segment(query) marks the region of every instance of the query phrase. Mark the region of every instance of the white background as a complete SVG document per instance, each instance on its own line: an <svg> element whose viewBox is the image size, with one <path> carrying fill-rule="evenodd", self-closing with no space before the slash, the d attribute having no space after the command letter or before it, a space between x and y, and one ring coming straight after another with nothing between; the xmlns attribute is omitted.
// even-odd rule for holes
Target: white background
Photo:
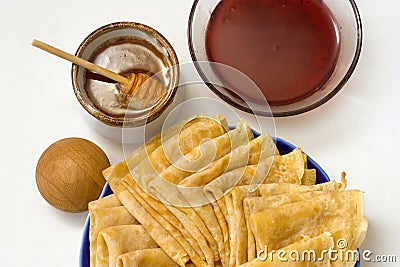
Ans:
<svg viewBox="0 0 400 267"><path fill-rule="evenodd" d="M1 1L0 10L1 33L0 52L1 99L0 103L0 147L1 177L0 214L0 266L77 266L82 229L87 214L67 214L54 209L41 198L35 183L35 169L37 161L43 151L54 141L67 137L81 137L91 140L103 148L113 164L123 159L121 145L113 143L101 137L88 128L82 117L82 109L73 94L70 77L70 64L30 46L32 39L37 38L74 53L82 40L96 28L114 21L136 21L152 26L163 34L173 44L181 63L191 62L187 44L187 21L192 1L179 0L79 1L74 0L64 1ZM361 58L354 74L341 92L326 104L313 111L293 117L276 119L277 135L293 142L319 162L332 178L338 178L341 171L347 171L350 188L359 188L365 192L365 213L369 220L369 232L361 250L370 249L376 254L393 254L400 260L400 236L398 208L400 197L400 126L399 122L400 108L400 55L399 51L400 35L400 2L395 0L363 0L358 3L362 16L365 36ZM205 86L192 94L213 96ZM364 264L362 266L397 266L393 264Z"/></svg>

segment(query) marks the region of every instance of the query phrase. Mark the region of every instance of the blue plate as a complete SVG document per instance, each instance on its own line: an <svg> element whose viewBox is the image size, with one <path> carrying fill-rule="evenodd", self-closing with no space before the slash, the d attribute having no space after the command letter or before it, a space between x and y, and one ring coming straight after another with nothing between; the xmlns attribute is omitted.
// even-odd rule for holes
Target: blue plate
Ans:
<svg viewBox="0 0 400 267"><path fill-rule="evenodd" d="M90 220L88 215L85 223L83 231L83 235L81 245L80 252L79 267L90 267L90 261L89 238L89 228ZM307 155L307 167L310 169L316 169L316 184L323 183L330 181L329 177L321 167L311 158ZM281 155L289 153L297 147L284 140L280 138L273 138L276 144L279 151ZM111 189L107 183L103 189L100 198L107 196L113 193ZM354 267L360 267L360 261L358 261ZM255 136L259 135L258 133L254 132Z"/></svg>

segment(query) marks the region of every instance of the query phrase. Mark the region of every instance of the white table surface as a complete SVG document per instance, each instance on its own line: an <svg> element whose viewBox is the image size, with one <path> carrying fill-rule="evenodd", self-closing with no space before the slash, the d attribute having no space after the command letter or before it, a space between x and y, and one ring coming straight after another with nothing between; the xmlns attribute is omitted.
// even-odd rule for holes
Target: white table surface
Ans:
<svg viewBox="0 0 400 267"><path fill-rule="evenodd" d="M32 38L37 38L73 53L82 40L96 28L114 21L135 21L150 25L160 31L173 45L181 63L191 62L187 44L187 21L192 1L177 0L119 1L63 1L1 1L0 7L1 35L0 52L1 97L0 112L1 116L0 149L1 168L0 223L0 266L77 266L82 230L87 213L71 214L61 212L48 205L39 194L35 181L35 169L37 161L43 151L54 141L67 137L81 137L91 140L103 148L113 164L123 159L121 145L113 143L93 132L85 123L82 116L82 110L73 93L70 78L70 64L30 46ZM338 178L342 170L347 171L350 188L359 188L365 192L365 213L369 220L369 229L367 237L361 249L384 255L395 255L400 262L400 238L398 207L400 203L400 141L399 105L400 95L400 55L398 46L400 42L400 2L395 0L365 0L358 3L362 15L364 30L364 40L361 58L354 74L341 92L326 104L313 111L293 117L276 119L276 134L298 145L320 163L332 178ZM215 96L205 86L188 96ZM363 266L397 266L397 264L363 263Z"/></svg>

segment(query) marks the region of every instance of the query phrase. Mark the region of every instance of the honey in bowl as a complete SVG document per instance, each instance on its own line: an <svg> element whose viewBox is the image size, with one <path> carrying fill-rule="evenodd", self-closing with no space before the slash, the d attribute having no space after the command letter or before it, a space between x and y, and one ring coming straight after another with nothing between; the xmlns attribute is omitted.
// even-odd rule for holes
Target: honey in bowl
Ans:
<svg viewBox="0 0 400 267"><path fill-rule="evenodd" d="M151 77L147 84L144 81L141 86L150 88L155 79L159 90L164 89L171 83L171 78L165 70L172 65L151 43L143 39L133 36L118 36L105 42L94 50L89 59L93 63L126 77L133 73L138 76L142 76ZM120 98L124 86L102 76L86 71L84 87L90 99L97 108L107 115L114 117L137 117L145 113L160 100L161 94L156 94L151 95L143 89L139 91L137 96L130 99L127 106ZM142 92L147 96L141 96Z"/></svg>
<svg viewBox="0 0 400 267"><path fill-rule="evenodd" d="M297 102L312 94L323 86L333 72L339 53L340 40L337 25L333 14L322 0L261 0L257 1L243 0L221 0L213 12L206 30L206 50L209 61L225 64L237 69L245 74L256 83L270 105L285 105ZM216 66L214 70L221 80L237 93L256 103L264 103L255 94L243 87L234 86L241 83Z"/></svg>
<svg viewBox="0 0 400 267"><path fill-rule="evenodd" d="M79 46L75 55L85 60L91 60L115 74L105 76L118 82L117 83L97 76L85 69L91 69L74 64L72 68L72 83L75 95L84 109L87 121L94 130L101 135L115 142L134 143L141 143L146 138L144 128L148 129L147 134L154 134L160 131L163 123L170 110L182 101L182 90L177 90L179 81L179 62L173 47L165 37L152 27L136 22L114 22L96 29L85 38ZM155 77L160 81L163 90L159 90L151 84L140 82L135 78L148 74L155 74L147 80L153 82ZM153 97L155 92L163 92L161 98ZM127 102L119 101L119 98L126 98ZM158 102L152 105L151 101ZM94 72L98 73L94 68ZM145 101L141 100L145 97Z"/></svg>

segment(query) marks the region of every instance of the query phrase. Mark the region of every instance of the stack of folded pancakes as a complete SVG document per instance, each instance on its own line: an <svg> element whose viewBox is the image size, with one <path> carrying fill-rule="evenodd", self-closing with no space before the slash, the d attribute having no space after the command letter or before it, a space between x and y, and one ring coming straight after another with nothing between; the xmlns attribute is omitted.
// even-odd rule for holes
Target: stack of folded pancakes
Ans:
<svg viewBox="0 0 400 267"><path fill-rule="evenodd" d="M310 259L290 259L284 262L276 257L265 257L271 250L293 251L314 250L317 256L321 251L336 249L345 254L358 248L364 239L368 225L363 213L363 194L358 190L345 190L346 182L343 174L341 184L334 181L316 185L316 170L307 168L307 156L298 148L285 155L280 155L272 139L266 133L255 137L247 123L242 119L234 129L230 130L223 114L214 117L198 116L174 125L151 139L121 162L109 167L103 173L112 190L113 194L89 204L90 218L90 266L130 266L334 266L353 266L357 258L333 260L329 257ZM346 240L346 246L338 246L338 240Z"/></svg>

